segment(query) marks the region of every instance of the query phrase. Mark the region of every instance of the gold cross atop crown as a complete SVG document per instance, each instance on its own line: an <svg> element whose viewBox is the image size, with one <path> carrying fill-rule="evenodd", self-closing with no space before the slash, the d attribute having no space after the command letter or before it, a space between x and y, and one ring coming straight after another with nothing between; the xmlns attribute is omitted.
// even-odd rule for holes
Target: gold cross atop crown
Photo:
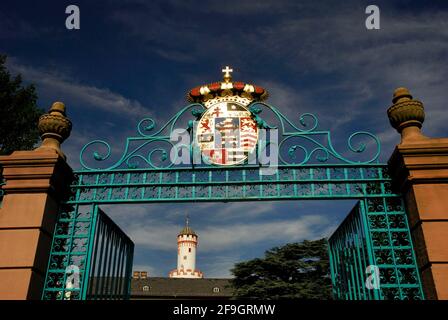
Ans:
<svg viewBox="0 0 448 320"><path fill-rule="evenodd" d="M232 70L229 66L226 66L224 70L223 68L222 71L224 74L223 78L224 78L225 83L230 82L231 78L231 74L229 73L233 72L233 68Z"/></svg>

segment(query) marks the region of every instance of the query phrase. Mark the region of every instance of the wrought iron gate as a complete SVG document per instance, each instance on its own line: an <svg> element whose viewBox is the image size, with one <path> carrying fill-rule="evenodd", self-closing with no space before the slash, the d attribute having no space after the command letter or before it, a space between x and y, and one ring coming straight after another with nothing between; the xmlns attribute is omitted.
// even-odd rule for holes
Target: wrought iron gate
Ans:
<svg viewBox="0 0 448 320"><path fill-rule="evenodd" d="M45 288L42 298L46 300L74 300L97 299L129 299L130 284L133 256L134 244L120 228L94 203L86 206L78 205L68 205L60 212L53 239L48 268L45 281Z"/></svg>
<svg viewBox="0 0 448 320"><path fill-rule="evenodd" d="M393 203L379 199L374 201L364 200L359 201L339 227L329 239L329 254L333 288L333 294L336 299L349 300L421 300L423 296L418 267L417 267L410 233L404 206L400 199L396 198Z"/></svg>
<svg viewBox="0 0 448 320"><path fill-rule="evenodd" d="M274 174L264 175L261 170L266 164L261 163L226 166L185 164L175 164L168 156L173 148L177 151L185 148L192 158L196 152L194 143L178 146L170 138L175 128L184 128L191 133L195 125L191 116L198 118L203 113L204 105L197 103L186 106L157 131L155 121L149 118L143 119L137 126L138 136L127 139L124 153L119 160L100 169L91 163L107 163L111 158L111 146L101 139L90 142L81 150L80 161L83 169L76 172L76 179L72 185L72 196L66 205L72 209L61 213L57 226L66 223L67 215L74 226L84 219L80 210L84 207L96 214L99 204L168 202L308 200L313 199L356 199L360 201L361 214L352 213L330 240L333 284L337 298L350 299L423 298L422 290L401 195L393 192L387 166L376 162L380 153L380 143L377 137L367 132L356 132L348 138L348 152L368 157L361 160L351 160L336 151L332 143L330 132L317 130L319 120L312 114L301 115L298 127L273 106L260 102L253 102L249 108L258 126L270 132L278 129L279 164ZM64 299L65 269L76 250L69 246L65 252L66 260L57 259L61 236L71 237L66 228L61 234L56 228L43 297L50 299ZM84 248L85 264L79 294L72 298L83 299L96 297L96 293L88 294L93 272L88 266L95 260L92 244L95 227L93 222L85 226L90 240L81 244ZM380 264L382 292L363 290L360 284L365 282L364 266ZM410 270L414 282L408 286L403 277L409 278L404 270ZM360 136L369 139L369 143L354 143ZM271 144L268 139L262 143L261 150ZM262 110L268 115L264 121L260 116ZM355 284L349 282L354 277L358 277ZM350 252L343 247L350 243ZM401 250L406 250L406 255L401 257ZM356 268L353 272L346 268ZM359 289L361 293L351 293Z"/></svg>

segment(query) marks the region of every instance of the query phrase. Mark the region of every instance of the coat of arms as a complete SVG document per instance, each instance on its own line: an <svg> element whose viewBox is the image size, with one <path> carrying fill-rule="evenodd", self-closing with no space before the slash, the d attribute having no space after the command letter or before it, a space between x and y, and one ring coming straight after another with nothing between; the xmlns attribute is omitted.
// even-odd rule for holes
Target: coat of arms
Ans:
<svg viewBox="0 0 448 320"><path fill-rule="evenodd" d="M234 165L244 162L255 148L258 140L258 131L256 123L251 117L251 113L241 104L237 102L220 102L210 106L200 119L198 124L196 136L197 142L203 154L211 163L219 165Z"/></svg>

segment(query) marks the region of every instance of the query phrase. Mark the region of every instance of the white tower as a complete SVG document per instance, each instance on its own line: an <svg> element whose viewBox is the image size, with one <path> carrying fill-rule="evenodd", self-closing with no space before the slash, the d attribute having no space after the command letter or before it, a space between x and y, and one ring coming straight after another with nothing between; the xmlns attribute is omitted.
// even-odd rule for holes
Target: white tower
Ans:
<svg viewBox="0 0 448 320"><path fill-rule="evenodd" d="M189 227L189 221L187 216L185 226L180 232L177 237L178 248L177 269L172 270L169 274L169 278L203 278L203 273L196 269L196 250L198 242L198 237L196 233Z"/></svg>

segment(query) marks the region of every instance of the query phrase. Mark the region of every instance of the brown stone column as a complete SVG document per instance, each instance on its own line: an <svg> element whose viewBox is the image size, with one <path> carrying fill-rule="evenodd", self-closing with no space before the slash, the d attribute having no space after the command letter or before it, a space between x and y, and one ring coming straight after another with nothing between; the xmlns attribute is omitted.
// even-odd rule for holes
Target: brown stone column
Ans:
<svg viewBox="0 0 448 320"><path fill-rule="evenodd" d="M407 89L399 88L395 92L393 101L394 105L388 109L388 113L391 124L401 133L402 138L401 143L397 145L389 161L389 165L396 189L404 195L409 219L410 226L425 293L426 299L448 299L448 138L439 139L426 137L421 133L420 129L424 120L424 111L422 102L413 100Z"/></svg>
<svg viewBox="0 0 448 320"><path fill-rule="evenodd" d="M33 151L17 151L8 156L0 156L0 163L6 183L3 187L5 194L0 211L0 299L40 299L44 283L53 232L60 203L69 193L68 187L73 178L72 170L65 161L65 157L59 147L61 142L70 134L71 124L65 116L65 109L62 103L54 103L49 114L43 115L39 122L39 127L43 140L42 146Z"/></svg>

